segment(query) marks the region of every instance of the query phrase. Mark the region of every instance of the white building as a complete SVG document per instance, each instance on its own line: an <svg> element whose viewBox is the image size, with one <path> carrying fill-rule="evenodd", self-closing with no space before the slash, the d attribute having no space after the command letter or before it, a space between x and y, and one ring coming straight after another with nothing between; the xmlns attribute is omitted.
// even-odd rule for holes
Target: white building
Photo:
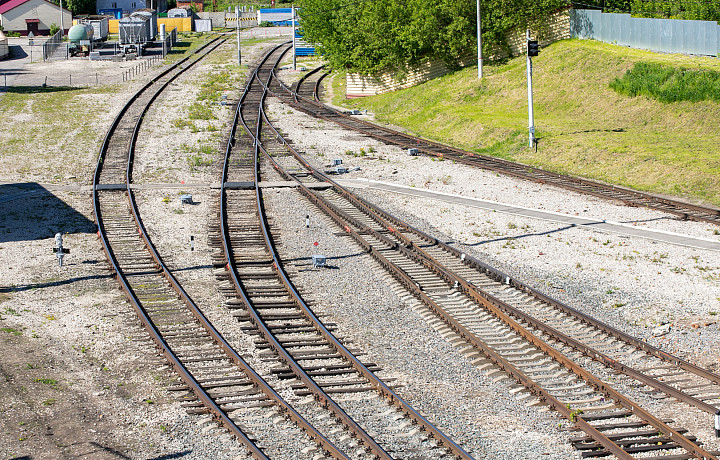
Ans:
<svg viewBox="0 0 720 460"><path fill-rule="evenodd" d="M139 9L152 9L158 12L163 12L167 11L167 0L96 0L96 12L100 12L101 10L114 9L123 9L123 15L127 15Z"/></svg>
<svg viewBox="0 0 720 460"><path fill-rule="evenodd" d="M22 35L28 35L29 31L36 35L49 35L49 31L52 24L56 24L58 27L63 26L66 32L72 25L72 13L68 10L52 3L46 0L0 0L0 22L5 32L18 32Z"/></svg>

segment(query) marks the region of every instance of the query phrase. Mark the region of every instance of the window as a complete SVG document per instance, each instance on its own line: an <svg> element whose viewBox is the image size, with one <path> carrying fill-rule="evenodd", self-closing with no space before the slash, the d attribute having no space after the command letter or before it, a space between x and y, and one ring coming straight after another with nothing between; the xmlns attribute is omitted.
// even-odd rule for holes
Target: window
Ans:
<svg viewBox="0 0 720 460"><path fill-rule="evenodd" d="M111 8L117 8L117 4L118 3L115 2L111 3Z"/></svg>

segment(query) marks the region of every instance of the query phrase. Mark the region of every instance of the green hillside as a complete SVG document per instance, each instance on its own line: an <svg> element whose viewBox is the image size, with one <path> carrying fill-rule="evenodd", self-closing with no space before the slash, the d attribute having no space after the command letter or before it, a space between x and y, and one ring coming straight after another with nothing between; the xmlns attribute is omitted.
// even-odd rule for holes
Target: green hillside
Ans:
<svg viewBox="0 0 720 460"><path fill-rule="evenodd" d="M710 58L653 53L584 40L570 40L557 43L545 49L534 59L535 121L540 142L538 153L528 148L525 58L519 57L503 65L485 67L485 77L482 83L477 80L477 68L468 68L410 89L384 95L339 102L346 106L371 110L380 122L404 127L415 134L477 152L497 156L559 172L582 176L647 191L690 198L720 205L720 103L712 101L666 103L643 96L632 97L620 94L611 88L609 83L622 76L637 63L655 63L674 68L720 71L720 60ZM335 94L343 94L343 78L334 78Z"/></svg>

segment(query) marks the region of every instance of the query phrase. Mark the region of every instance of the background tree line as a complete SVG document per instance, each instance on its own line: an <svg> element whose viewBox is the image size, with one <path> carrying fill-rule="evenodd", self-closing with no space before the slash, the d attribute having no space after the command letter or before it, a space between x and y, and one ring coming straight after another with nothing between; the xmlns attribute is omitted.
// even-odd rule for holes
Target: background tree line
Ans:
<svg viewBox="0 0 720 460"><path fill-rule="evenodd" d="M387 70L400 71L430 59L441 59L452 68L457 67L464 58L472 57L476 49L476 0L300 0L302 28L308 41L316 43L334 68L369 74ZM552 11L569 5L568 0L482 0L483 51L490 54L499 47L507 49L505 37L508 31L541 21Z"/></svg>

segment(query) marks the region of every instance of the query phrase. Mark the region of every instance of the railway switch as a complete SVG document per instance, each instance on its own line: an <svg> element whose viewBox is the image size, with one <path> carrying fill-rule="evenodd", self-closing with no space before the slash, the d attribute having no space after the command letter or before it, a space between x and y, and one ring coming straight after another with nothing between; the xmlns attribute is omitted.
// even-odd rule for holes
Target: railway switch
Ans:
<svg viewBox="0 0 720 460"><path fill-rule="evenodd" d="M407 154L410 156L416 156L419 154L419 150L416 148L408 148L407 150Z"/></svg>
<svg viewBox="0 0 720 460"><path fill-rule="evenodd" d="M338 166L342 164L343 162L343 160L341 159L333 159L331 162L331 166Z"/></svg>
<svg viewBox="0 0 720 460"><path fill-rule="evenodd" d="M309 228L310 226L310 216L308 215L306 215L305 220L305 224L306 228Z"/></svg>
<svg viewBox="0 0 720 460"><path fill-rule="evenodd" d="M184 194L180 196L180 200L182 204L193 204L193 199L191 194Z"/></svg>
<svg viewBox="0 0 720 460"><path fill-rule="evenodd" d="M324 267L326 266L326 256L322 255L320 255L314 254L316 255L312 255L313 267L313 268Z"/></svg>

